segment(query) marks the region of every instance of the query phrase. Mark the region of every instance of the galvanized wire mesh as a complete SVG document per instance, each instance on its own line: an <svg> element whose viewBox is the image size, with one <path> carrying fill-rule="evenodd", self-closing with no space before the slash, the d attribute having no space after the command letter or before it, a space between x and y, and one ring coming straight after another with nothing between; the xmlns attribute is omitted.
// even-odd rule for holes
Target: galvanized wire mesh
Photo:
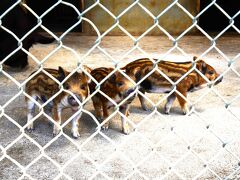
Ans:
<svg viewBox="0 0 240 180"><path fill-rule="evenodd" d="M145 95L138 91L144 98L146 98L153 108L153 111L147 115L138 125L131 121L131 116L127 117L119 111L119 107L124 101L118 104L108 97L104 92L100 92L100 87L102 83L118 70L127 78L132 81L120 68L119 63L129 54L136 49L143 53L148 58L154 62L151 56L142 49L139 45L140 40L146 36L152 29L158 28L172 41L173 45L164 55L159 56L157 63L176 50L180 51L187 59L192 59L178 44L181 38L185 36L191 29L196 28L212 42L210 47L206 51L200 55L198 60L214 49L225 58L228 64L227 69L220 75L223 76L231 70L240 78L240 74L232 65L240 56L239 52L235 57L231 59L224 54L217 46L216 42L220 36L224 34L229 28L233 28L239 35L240 31L234 24L234 20L240 14L240 10L232 17L227 14L222 7L219 6L216 0L214 0L194 17L188 10L180 4L178 0L175 0L159 14L156 16L138 0L136 0L128 7L116 16L103 5L100 0L96 0L94 4L81 12L73 4L60 0L58 1L40 16L35 13L29 6L22 1L18 0L7 10L0 16L0 28L13 36L18 43L18 48L11 53L4 59L0 63L0 72L18 86L19 92L6 102L4 105L0 106L0 117L4 117L17 126L20 130L21 134L9 144L5 147L0 144L1 153L0 161L6 158L12 162L20 169L22 174L19 179L23 179L27 178L32 179L31 175L27 173L28 168L35 164L38 160L44 157L56 166L59 172L55 179L59 179L63 177L70 179L74 178L69 176L64 170L80 155L89 160L95 167L96 171L91 175L90 179L96 178L100 175L107 179L112 179L101 168L117 154L123 158L133 169L124 179L130 179L136 174L140 175L142 179L150 179L147 175L140 171L139 166L147 161L152 155L156 154L166 163L168 168L164 175L162 173L162 179L167 179L169 174L174 173L177 179L185 179L185 177L173 167L190 154L200 160L204 165L203 169L192 179L199 179L206 171L210 171L218 179L222 179L217 173L208 166L209 163L217 158L224 151L229 153L240 163L240 157L228 148L228 144L234 142L239 141L239 134L234 138L227 142L207 123L207 119L194 109L194 104L200 102L210 91L222 100L228 112L240 120L230 108L232 103L239 100L240 94L230 101L228 101L222 96L202 73L195 66L188 72L180 78L177 82L173 82L170 78L156 67L143 78L136 86L139 84L156 70L174 86L171 92L158 102L154 103ZM113 72L111 73L100 83L91 78L97 85L96 91L81 103L84 104L90 100L98 91L115 105L115 111L107 119L102 122L98 121L93 114L86 109L82 108L65 122L60 125L60 133L43 146L33 139L25 130L31 121L22 126L5 113L5 108L19 96L23 94L33 101L38 107L40 111L32 120L33 122L42 115L54 123L54 119L44 112L44 107L54 99L60 92L65 91L71 94L71 92L64 90L63 83L58 81L43 69L43 64L60 48L66 49L72 52L78 60L78 64L76 66L65 80L75 72L81 70L85 71L82 67L85 60L96 48L112 60L115 68ZM169 122L170 131L168 135L156 143L152 142L141 133L138 128L153 116L157 114L159 118L167 120L166 116L159 113L157 108L172 92L175 92L185 99L193 107L188 115L194 113L205 124L206 128L203 134L192 142L187 141ZM60 4L64 5L74 9L78 15L78 21L68 29L59 37L52 32L42 23L42 19L53 9ZM26 83L35 75L41 71L59 84L60 88L59 92L52 97L43 104L40 104L26 93L24 88ZM97 35L97 39L92 47L81 57L73 48L65 46L62 40L68 33L84 21L89 23L95 31ZM6 15L16 6L20 4L30 13L36 18L38 23L27 33L21 39L3 25L1 20ZM56 39L58 46L41 61L36 58L22 46L23 40L39 27L40 27L50 35ZM3 63L10 57L20 49L29 55L38 66L38 70L23 82L19 82L6 71L3 68ZM91 116L97 125L97 130L80 145L62 130L79 112L84 112ZM136 38L129 33L120 23L120 18L126 13L131 10L134 6L139 6L143 10L154 20L154 24L140 36ZM134 46L120 59L115 59L103 48L100 45L103 38L116 27L117 27L134 42ZM162 27L159 23L159 18L172 8L173 6L177 6L189 16L192 20L192 25L175 38ZM197 71L209 84L209 90L201 96L194 102L188 101L176 88L177 84L194 70ZM198 18L212 6L217 8L229 19L229 25L213 38L198 25ZM129 123L133 126L134 131L123 142L119 143L113 140L100 130L105 122L114 117L117 113L126 118ZM73 144L79 150L63 166L46 154L45 150L61 136L63 136ZM24 166L13 158L6 152L23 137L27 139L39 148L40 155L35 158L26 166ZM94 161L95 160L83 151L84 146L98 135L100 135L108 141L114 149L114 153L108 156L104 161L99 164ZM179 138L185 143L187 148L185 152L176 162L172 163L157 150L158 145L164 142L167 138L173 134ZM138 136L145 140L152 150L141 160L137 163L130 159L120 148L123 144L127 144L129 140L133 136ZM207 160L198 155L192 147L209 134L215 137L221 143L223 148L218 151L214 156ZM85 17L86 13L97 6L101 8L112 17L115 21L113 25L103 33L100 33L98 29L93 22ZM227 179L240 170L240 165L224 178ZM89 76L91 76L88 72L84 72Z"/></svg>

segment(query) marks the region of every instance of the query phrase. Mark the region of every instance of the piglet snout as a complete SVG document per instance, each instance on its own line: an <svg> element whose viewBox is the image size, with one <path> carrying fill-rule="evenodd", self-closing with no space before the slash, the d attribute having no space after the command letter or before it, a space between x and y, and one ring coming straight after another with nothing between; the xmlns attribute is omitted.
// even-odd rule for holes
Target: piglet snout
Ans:
<svg viewBox="0 0 240 180"><path fill-rule="evenodd" d="M215 85L216 85L221 82L222 82L223 78L223 75L222 77L218 79L215 83Z"/></svg>
<svg viewBox="0 0 240 180"><path fill-rule="evenodd" d="M126 93L126 95L130 95L131 94L136 90L132 88L130 89L128 89Z"/></svg>
<svg viewBox="0 0 240 180"><path fill-rule="evenodd" d="M82 98L78 95L74 94L76 96L74 97L70 95L68 97L68 103L72 106L79 106L80 105L75 98L75 97L81 102L82 102Z"/></svg>

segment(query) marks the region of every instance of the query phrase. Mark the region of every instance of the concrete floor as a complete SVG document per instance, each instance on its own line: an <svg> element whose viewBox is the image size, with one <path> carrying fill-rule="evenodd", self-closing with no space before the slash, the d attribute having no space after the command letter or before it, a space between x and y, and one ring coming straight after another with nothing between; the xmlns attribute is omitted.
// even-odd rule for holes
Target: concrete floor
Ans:
<svg viewBox="0 0 240 180"><path fill-rule="evenodd" d="M177 103L175 103L170 116L162 114L162 103L156 112L146 112L140 108L138 99L135 99L131 107L129 119L134 123L137 129L128 136L124 135L120 132L120 118L118 114L111 119L110 130L102 133L109 137L111 142L98 133L89 141L89 137L96 132L96 124L90 115L94 114L91 100L86 104L85 108L89 113L85 113L80 121L80 138L71 142L63 135L56 139L51 145L46 144L52 139L52 130L47 121L46 117L41 117L36 120L34 132L26 134L42 146L47 146L44 153L63 168L63 172L73 179L86 179L91 177L95 179L107 179L103 174L97 172L104 172L110 179L121 179L125 178L132 179L167 179L171 180L178 179L240 179L240 102L238 97L226 110L224 101L231 102L240 92L240 78L232 70L228 70L227 61L216 50L212 50L202 58L220 73L225 73L223 82L213 88L220 94L221 98L212 91L207 88L189 94L188 100L193 103L198 115L194 112L189 116L183 116ZM19 128L3 116L0 120L0 147L7 148L7 154L20 163L23 167L27 166L26 172L35 179L52 179L59 174L58 167L45 157L40 158L35 164L28 165L41 154L38 147L29 141L25 136L9 147L10 143L20 135ZM116 60L120 62L120 66L138 58L147 57L141 51L135 50L124 56L134 45L129 37L118 36L114 37L108 36L103 39L100 46ZM172 47L172 43L165 36L146 36L139 42L139 46L152 57L159 58ZM191 56L201 54L207 50L211 44L205 36L185 36L179 42L179 47ZM60 65L71 71L76 65L78 60L71 51L61 48L44 63L44 67L56 68ZM73 48L81 58L94 44L96 36L80 36L76 34L69 34L63 40L64 45ZM223 35L217 42L217 46L230 60L240 53L240 35ZM22 126L26 123L26 109L23 95L18 95L3 111ZM6 158L1 158L3 152L0 150L0 179L18 179L22 174L20 168ZM10 100L19 90L16 85L2 74L0 74L0 105L2 106ZM82 62L93 68L101 66L113 66L112 60L96 47ZM54 50L58 45L54 43L47 45L35 45L29 51L40 61L50 52ZM18 81L23 82L31 72L38 68L30 58L30 66L24 71L15 71L5 68L4 70ZM164 59L172 61L185 61L190 60L183 56L180 51L174 50ZM155 103L164 98L164 95L149 94L145 95ZM232 66L240 74L240 57L238 57ZM62 130L70 137L70 124ZM64 119L68 118L71 114L66 110L64 114ZM204 96L200 100L195 102L200 96ZM63 176L59 179L68 179ZM80 152L77 147L82 147ZM74 157L73 161L69 160Z"/></svg>

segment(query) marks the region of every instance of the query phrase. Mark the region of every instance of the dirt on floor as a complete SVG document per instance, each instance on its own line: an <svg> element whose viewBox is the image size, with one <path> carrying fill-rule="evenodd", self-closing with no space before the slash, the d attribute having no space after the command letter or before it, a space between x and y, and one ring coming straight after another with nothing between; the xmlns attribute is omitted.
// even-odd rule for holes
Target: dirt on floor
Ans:
<svg viewBox="0 0 240 180"><path fill-rule="evenodd" d="M188 98L195 110L188 116L183 115L176 101L169 115L164 115L163 110L166 94L145 94L153 103L164 102L151 111L145 111L141 109L139 100L136 98L131 105L129 119L132 129L131 135L122 135L120 116L115 110L110 122L110 129L106 131L99 131L96 123L93 119L94 113L91 100L85 105L83 115L80 120L80 139L71 139L70 123L63 128L64 133L54 138L52 134L52 127L45 116L40 116L35 122L35 130L31 133L22 133L19 128L26 124L27 116L25 101L20 88L4 74L0 72L0 107L5 107L0 112L0 179L17 179L22 176L23 170L34 179L52 179L56 177L63 179L105 179L109 178L114 179L167 179L171 180L178 179L240 179L240 75L240 45L240 35L223 35L218 39L216 47L212 49L202 58L219 72L224 74L223 82L212 88L206 88L189 94ZM89 51L94 45L97 37L93 36L81 36L77 34L68 34L63 41L64 46L55 51L43 64L44 67L56 68L62 66L70 71L77 67L78 61L92 68L103 66L122 66L138 58L147 57L160 58L171 61L189 61L193 55L200 55L209 49L211 42L204 36L184 36L178 43L178 48L170 52L167 56L163 56L173 45L169 39L163 36L146 36L138 42L141 50L137 48L133 49L134 43L131 39L125 36L108 36L103 38L99 46ZM3 69L21 84L39 66L29 57L30 66L22 71L12 70L6 67ZM51 52L58 48L59 44L54 43L47 45L34 45L30 50L31 54L41 61ZM63 117L66 121L71 115L71 111L65 110ZM181 49L190 56L188 57L183 56ZM230 67L227 58L234 61ZM75 50L75 54L66 47L70 47ZM148 102L149 108L152 103ZM54 139L53 143L48 143ZM43 151L38 148L43 147Z"/></svg>

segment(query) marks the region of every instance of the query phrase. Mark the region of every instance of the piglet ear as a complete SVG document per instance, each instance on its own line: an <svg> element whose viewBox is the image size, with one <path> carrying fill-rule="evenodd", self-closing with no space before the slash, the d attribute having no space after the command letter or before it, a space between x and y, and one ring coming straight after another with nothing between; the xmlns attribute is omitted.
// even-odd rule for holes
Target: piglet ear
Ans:
<svg viewBox="0 0 240 180"><path fill-rule="evenodd" d="M112 74L108 79L110 83L115 84L116 80L116 74Z"/></svg>
<svg viewBox="0 0 240 180"><path fill-rule="evenodd" d="M83 69L89 73L90 74L92 70L91 68L85 65L83 65ZM82 72L82 73L87 79L88 83L92 82L91 81L91 79L86 73Z"/></svg>
<svg viewBox="0 0 240 180"><path fill-rule="evenodd" d="M66 71L60 66L59 65L58 71L58 75L57 79L61 82L65 79L66 75Z"/></svg>
<svg viewBox="0 0 240 180"><path fill-rule="evenodd" d="M207 65L203 60L202 63L202 73L205 74L206 74L207 69Z"/></svg>
<svg viewBox="0 0 240 180"><path fill-rule="evenodd" d="M141 68L139 67L137 68L135 68L133 72L134 74L134 76L136 80L136 82L140 81L141 77Z"/></svg>
<svg viewBox="0 0 240 180"><path fill-rule="evenodd" d="M196 56L194 56L193 59L193 61L196 61L198 57Z"/></svg>
<svg viewBox="0 0 240 180"><path fill-rule="evenodd" d="M200 72L201 71L202 74L205 74L207 70L207 64L202 60L201 60L197 62L197 68Z"/></svg>
<svg viewBox="0 0 240 180"><path fill-rule="evenodd" d="M89 73L90 74L92 70L91 68L85 65L83 65L83 69Z"/></svg>

